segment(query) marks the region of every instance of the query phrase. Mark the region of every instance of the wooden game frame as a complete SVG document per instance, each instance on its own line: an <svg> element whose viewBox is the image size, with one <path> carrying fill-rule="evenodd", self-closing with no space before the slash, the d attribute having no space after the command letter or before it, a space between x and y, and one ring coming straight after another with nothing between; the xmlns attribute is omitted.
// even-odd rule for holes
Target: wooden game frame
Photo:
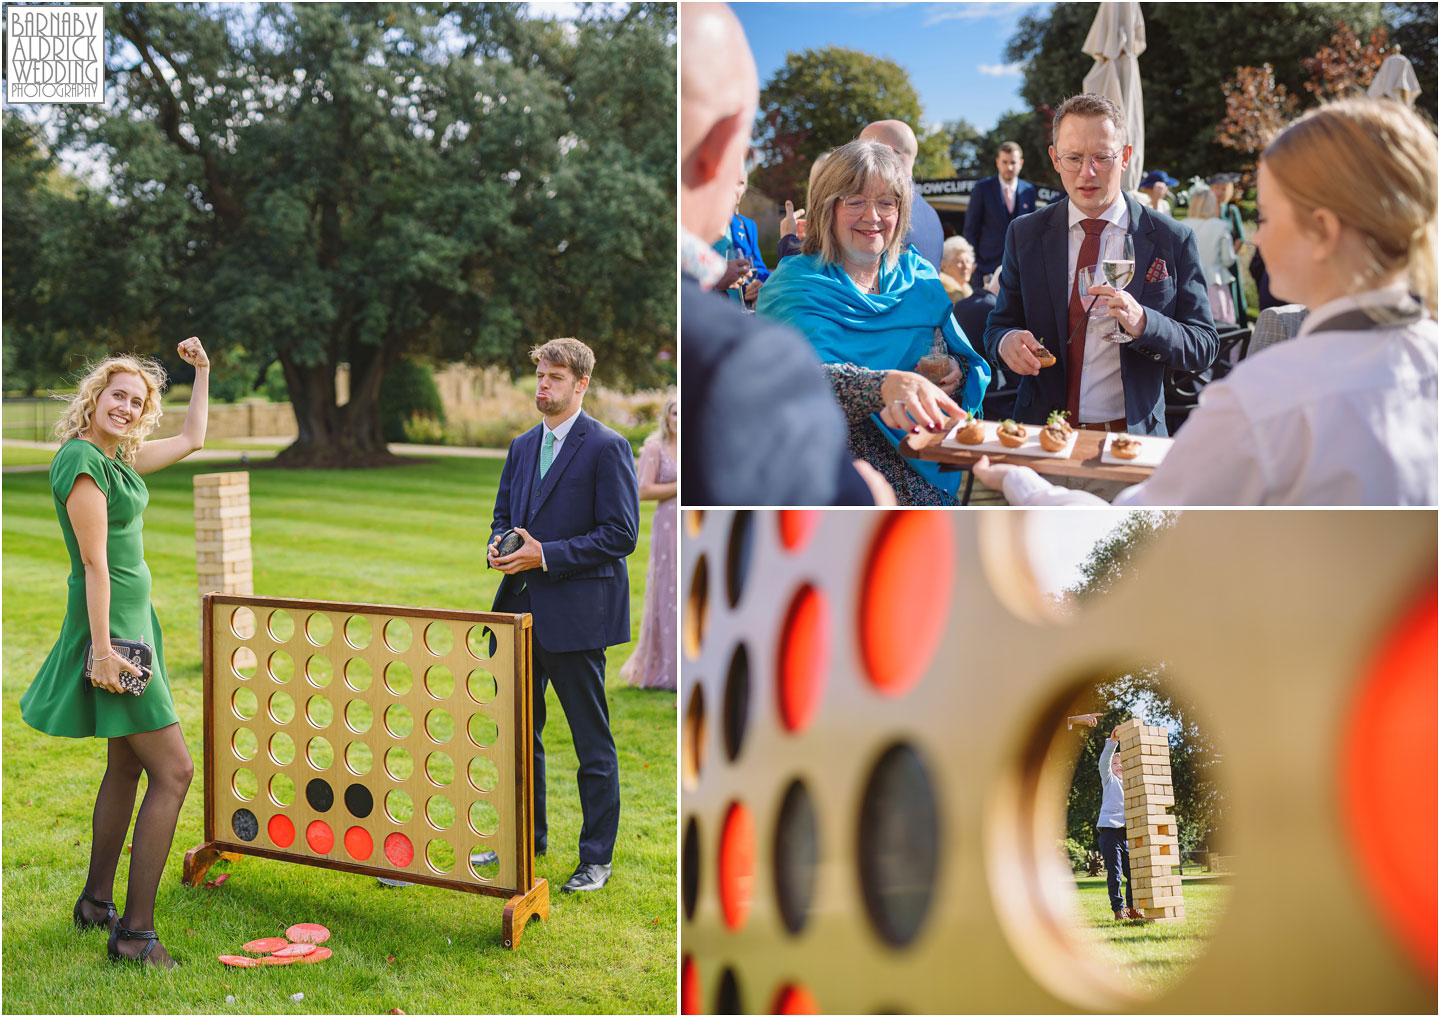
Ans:
<svg viewBox="0 0 1440 1017"><path fill-rule="evenodd" d="M534 874L533 810L534 806L532 670L532 616L210 593L202 597L204 728L204 841L184 854L182 883L196 886L222 853L253 856L506 898L501 938L508 949L517 946L530 915L548 918L548 883ZM222 749L220 728L236 727L229 716L216 723L229 703L217 701L216 669L222 662L216 645L236 643L220 626L243 606L255 614L257 637L274 611L286 611L296 618L293 635L282 645L320 646L306 635L304 619L316 613L330 616L333 627L330 644L347 643L346 653L379 659L385 644L384 621L398 617L418 625L413 646L423 644L425 628L435 621L462 623L455 653L465 644L464 627L485 626L496 632L509 631L509 668L487 669L497 681L497 699L508 699L512 715L509 733L502 726L496 740L512 777L494 790L510 835L497 845L502 857L493 879L453 877L430 868L417 835L437 828L427 823L423 803L416 801L411 819L397 826L413 839L413 860L401 869L386 862L377 837L374 845L380 864L346 858L336 837L334 858L314 852L299 832L289 848L276 849L241 840L217 807L217 753ZM305 713L303 691L340 693L348 685L340 664L326 687L315 686L303 677L304 665L297 659L291 682L297 722ZM381 729L386 683L378 666L366 691L344 692L372 706L372 727ZM371 621L372 636L364 649L347 642L344 622L355 615ZM282 768L301 771L307 753L297 744L293 760ZM377 826L386 812L377 795L372 817L362 825ZM383 778L382 752L374 752L371 780ZM418 716L408 739L430 738ZM335 735L347 724L337 703L334 711ZM338 746L333 765L342 776L348 770ZM457 848L455 871L467 872L468 862ZM267 793L262 787L255 796L256 806L266 805ZM304 803L300 780L295 780L295 803ZM414 760L414 777L423 782L421 759ZM456 695L466 678L458 673L454 675ZM455 733L457 744L466 737L458 720ZM465 783L458 762L454 779L457 786ZM456 829L463 826L462 810L456 810ZM425 679L416 673L413 686L420 689ZM256 684L265 671L257 659ZM242 645L251 638L236 635Z"/></svg>

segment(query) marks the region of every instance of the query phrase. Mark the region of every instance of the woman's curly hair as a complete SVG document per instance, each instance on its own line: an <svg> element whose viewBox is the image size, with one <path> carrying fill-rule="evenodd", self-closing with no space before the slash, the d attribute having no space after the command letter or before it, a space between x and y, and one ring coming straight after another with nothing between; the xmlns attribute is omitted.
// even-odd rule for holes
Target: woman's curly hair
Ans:
<svg viewBox="0 0 1440 1017"><path fill-rule="evenodd" d="M141 444L155 428L161 415L161 394L169 379L161 363L153 359L127 354L109 357L90 369L78 386L77 391L54 430L61 442L82 436L90 429L99 398L117 374L130 373L137 375L145 382L146 394L140 417L120 440L117 452L118 457L128 463L132 462Z"/></svg>

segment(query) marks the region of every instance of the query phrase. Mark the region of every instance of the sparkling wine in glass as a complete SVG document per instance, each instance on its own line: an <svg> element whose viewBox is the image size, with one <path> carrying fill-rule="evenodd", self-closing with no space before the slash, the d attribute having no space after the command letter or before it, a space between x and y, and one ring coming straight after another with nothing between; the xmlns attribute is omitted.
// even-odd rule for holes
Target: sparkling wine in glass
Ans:
<svg viewBox="0 0 1440 1017"><path fill-rule="evenodd" d="M1102 240L1101 268L1107 283L1117 290L1122 290L1134 277L1134 253L1132 236L1127 233L1113 233ZM1108 341L1116 343L1124 343L1132 341L1134 337L1122 329L1117 322L1111 332L1102 337Z"/></svg>

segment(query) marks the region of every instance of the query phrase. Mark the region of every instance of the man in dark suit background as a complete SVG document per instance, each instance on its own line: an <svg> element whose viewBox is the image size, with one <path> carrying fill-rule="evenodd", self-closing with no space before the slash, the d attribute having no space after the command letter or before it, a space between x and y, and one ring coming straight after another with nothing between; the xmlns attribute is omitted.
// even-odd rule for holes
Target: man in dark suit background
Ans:
<svg viewBox="0 0 1440 1017"><path fill-rule="evenodd" d="M546 718L545 688L552 683L569 725L579 764L577 775L583 818L579 841L579 864L563 892L599 890L610 877L620 809L618 763L604 688L606 647L629 641L629 586L625 558L635 550L639 525L638 485L631 448L622 436L585 414L581 405L595 364L592 350L578 339L561 337L530 351L537 366L537 404L544 421L512 441L499 482L487 555L490 566L504 572L492 609L533 615L533 672L535 848L544 854L547 840L545 762L542 734ZM497 556L499 539L512 527L524 542L513 553Z"/></svg>
<svg viewBox="0 0 1440 1017"><path fill-rule="evenodd" d="M913 129L902 121L884 120L869 124L861 132L858 138L876 141L887 146L897 153L905 164L906 172L912 179L912 206L910 231L905 240L939 272L942 260L944 233L938 214L923 197L913 183L914 164L918 155L918 142Z"/></svg>
<svg viewBox="0 0 1440 1017"><path fill-rule="evenodd" d="M1013 223L1006 236L1000 290L984 334L987 354L1020 378L1015 418L1040 425L1052 411L1065 410L1079 427L1166 435L1163 382L1166 366L1187 371L1201 371L1215 359L1218 344L1193 231L1144 207L1121 191L1122 176L1131 154L1120 108L1105 96L1085 94L1068 99L1056 111L1049 154L1068 197ZM1134 278L1120 291L1101 284L1085 294L1077 292L1077 266L1097 264L1104 234L1129 232L1134 240ZM1035 357L1038 335L1059 362L1043 370ZM1134 339L1120 345L1099 338L1117 322ZM1093 295L1095 311L1107 316L1080 326Z"/></svg>
<svg viewBox="0 0 1440 1017"><path fill-rule="evenodd" d="M1005 235L1012 221L1022 215L1035 211L1037 191L1034 185L1018 178L1024 161L1021 147L1013 141L1006 141L1001 145L996 159L997 175L978 181L970 195L963 234L976 251L976 266L970 283L977 293L983 286L983 278L993 273L1000 265L1004 251Z"/></svg>

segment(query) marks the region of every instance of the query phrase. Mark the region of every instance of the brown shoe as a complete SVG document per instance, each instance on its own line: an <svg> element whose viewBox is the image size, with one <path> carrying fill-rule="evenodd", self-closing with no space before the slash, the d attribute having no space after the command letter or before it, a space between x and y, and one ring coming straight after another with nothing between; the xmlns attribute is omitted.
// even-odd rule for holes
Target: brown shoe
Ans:
<svg viewBox="0 0 1440 1017"><path fill-rule="evenodd" d="M1141 910L1133 907L1129 907L1124 910L1126 919L1140 921L1147 921L1149 920Z"/></svg>
<svg viewBox="0 0 1440 1017"><path fill-rule="evenodd" d="M1122 909L1114 911L1114 919L1117 921L1125 921L1128 917L1127 913L1129 909Z"/></svg>

